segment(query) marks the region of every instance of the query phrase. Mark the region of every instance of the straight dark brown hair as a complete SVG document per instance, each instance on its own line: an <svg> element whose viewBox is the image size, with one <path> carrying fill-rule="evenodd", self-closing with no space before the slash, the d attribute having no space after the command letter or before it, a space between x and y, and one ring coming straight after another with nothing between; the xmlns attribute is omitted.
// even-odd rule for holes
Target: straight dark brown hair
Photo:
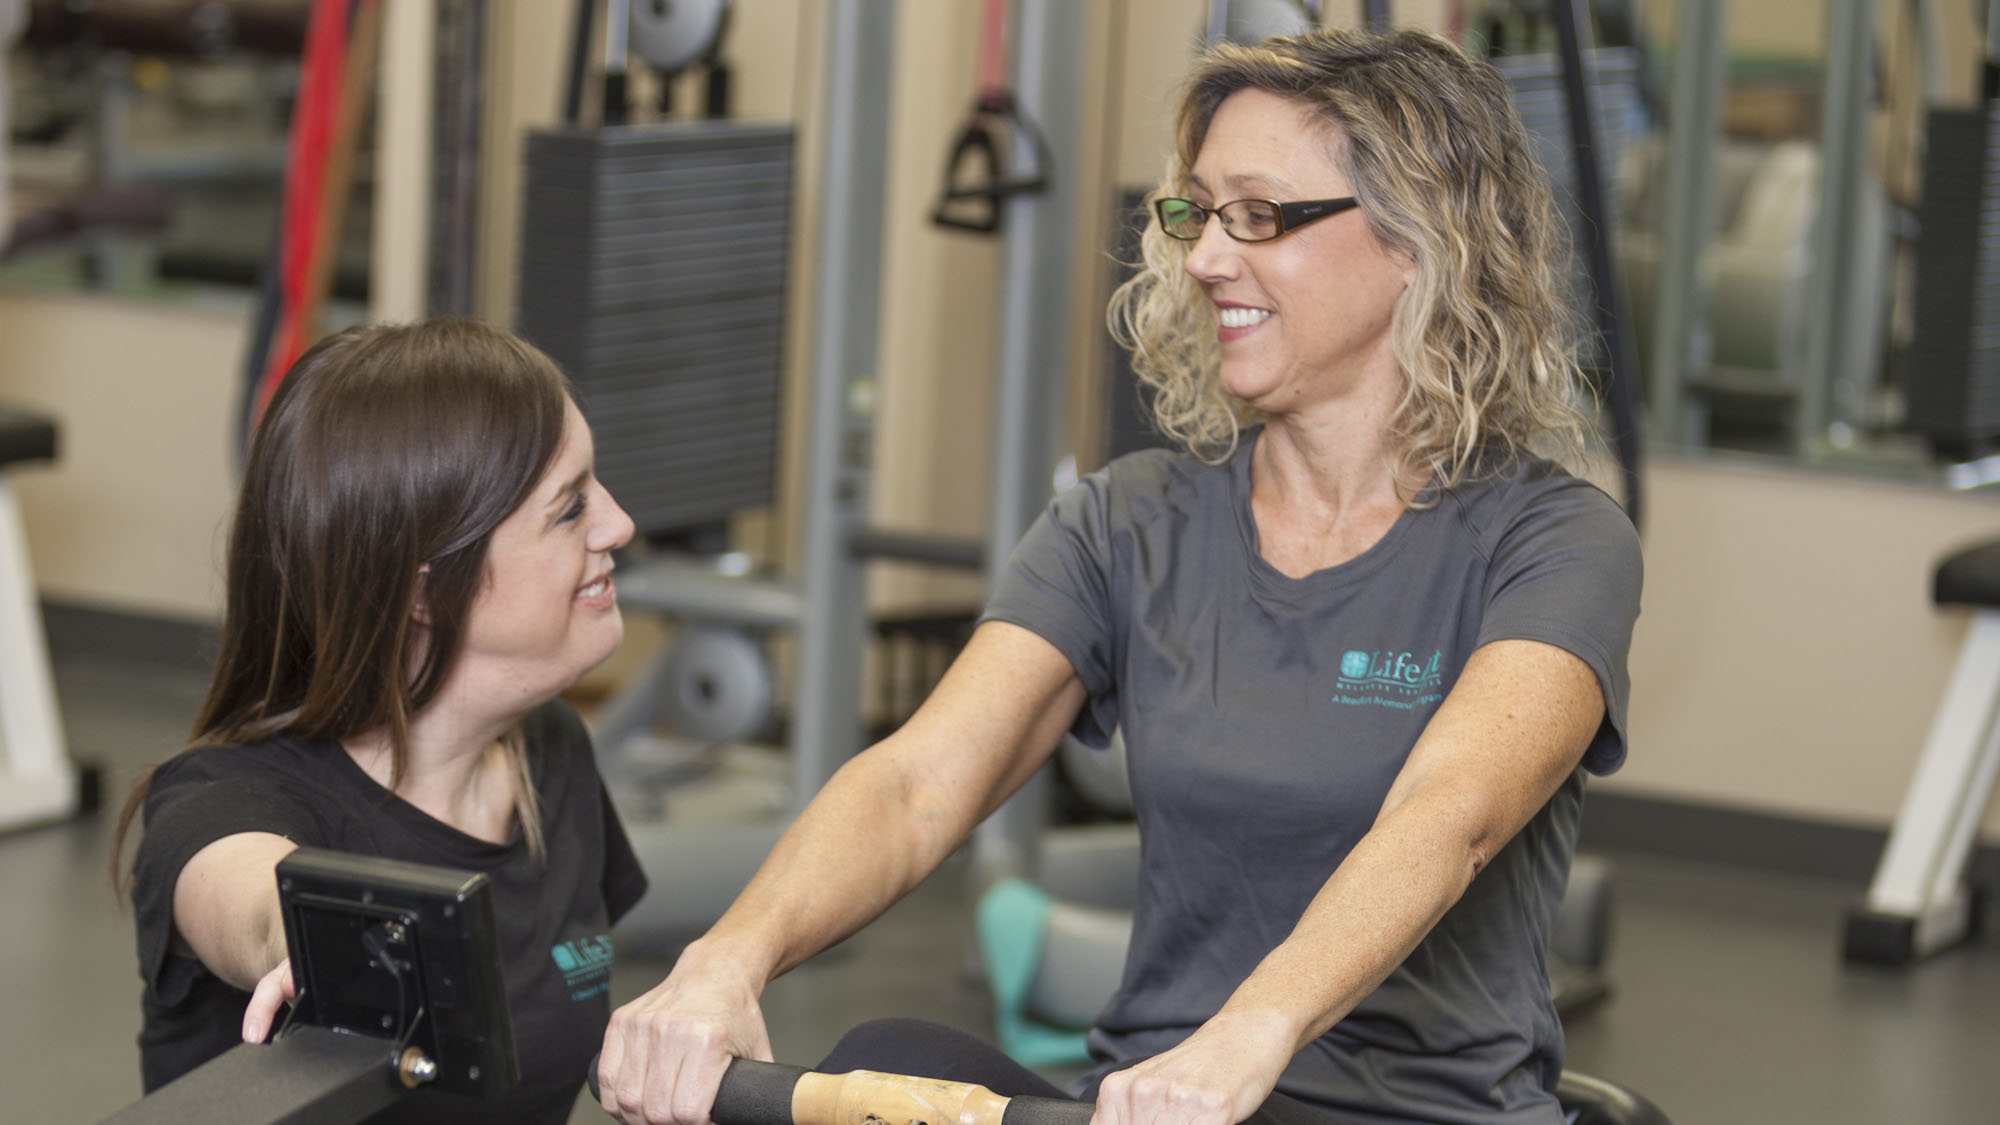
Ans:
<svg viewBox="0 0 2000 1125"><path fill-rule="evenodd" d="M522 340L475 320L440 320L418 324L354 328L327 338L300 356L273 397L252 445L228 543L225 609L217 665L188 746L248 744L281 736L334 742L374 732L386 733L391 749L391 790L407 771L409 722L438 695L460 651L470 606L484 579L487 548L495 528L526 500L559 450L571 388L556 363ZM532 852L543 853L542 825L519 732L502 743L512 767L517 817ZM111 867L118 882L125 839L150 790L150 770L127 799L114 831Z"/></svg>

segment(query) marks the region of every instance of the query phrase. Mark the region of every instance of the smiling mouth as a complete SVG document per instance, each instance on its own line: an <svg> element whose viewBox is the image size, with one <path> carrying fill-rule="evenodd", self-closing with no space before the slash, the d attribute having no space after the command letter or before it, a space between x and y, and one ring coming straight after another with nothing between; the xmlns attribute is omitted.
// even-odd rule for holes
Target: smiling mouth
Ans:
<svg viewBox="0 0 2000 1125"><path fill-rule="evenodd" d="M1271 317L1272 313L1268 310L1234 306L1217 308L1221 326L1225 328L1246 328L1258 324Z"/></svg>
<svg viewBox="0 0 2000 1125"><path fill-rule="evenodd" d="M603 594L610 584L610 576L608 573L578 590L577 596L583 598L591 598Z"/></svg>

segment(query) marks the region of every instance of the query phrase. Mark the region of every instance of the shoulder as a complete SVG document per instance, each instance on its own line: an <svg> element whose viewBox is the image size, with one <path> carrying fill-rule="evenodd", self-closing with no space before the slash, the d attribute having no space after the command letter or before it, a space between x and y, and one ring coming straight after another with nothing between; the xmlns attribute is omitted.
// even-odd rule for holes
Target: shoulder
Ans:
<svg viewBox="0 0 2000 1125"><path fill-rule="evenodd" d="M525 748L537 786L546 792L557 786L558 779L581 773L594 773L596 768L591 736L582 718L572 705L559 698L538 706L522 721Z"/></svg>
<svg viewBox="0 0 2000 1125"><path fill-rule="evenodd" d="M1185 453L1161 449L1149 449L1126 454L1079 481L1065 496L1071 501L1092 504L1115 524L1144 523L1161 516L1184 515L1202 511L1227 497L1229 489L1229 466L1207 464Z"/></svg>
<svg viewBox="0 0 2000 1125"><path fill-rule="evenodd" d="M175 875L187 858L207 842L242 832L269 832L305 844L332 846L340 824L353 804L328 751L339 752L329 744L280 738L244 745L204 745L184 751L157 768L148 780L136 870L139 875Z"/></svg>
<svg viewBox="0 0 2000 1125"><path fill-rule="evenodd" d="M1620 505L1595 484L1575 476L1551 461L1523 458L1490 472L1477 480L1446 491L1440 503L1470 537L1476 550L1489 559L1525 538L1541 542L1589 544L1638 560L1637 531Z"/></svg>
<svg viewBox="0 0 2000 1125"><path fill-rule="evenodd" d="M221 784L263 785L288 788L304 783L302 769L310 769L324 749L297 740L278 738L248 744L210 744L195 746L178 753L155 769L148 785L149 795L156 798L183 788Z"/></svg>

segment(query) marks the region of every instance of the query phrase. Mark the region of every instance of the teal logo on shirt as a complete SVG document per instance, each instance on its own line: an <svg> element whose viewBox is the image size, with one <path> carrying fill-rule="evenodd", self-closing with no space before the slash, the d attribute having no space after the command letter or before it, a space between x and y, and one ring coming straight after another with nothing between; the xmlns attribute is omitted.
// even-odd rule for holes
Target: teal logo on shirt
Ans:
<svg viewBox="0 0 2000 1125"><path fill-rule="evenodd" d="M1380 706L1406 710L1440 701L1442 650L1435 651L1427 658L1421 658L1411 651L1376 651L1348 650L1342 657L1333 703L1352 706Z"/></svg>
<svg viewBox="0 0 2000 1125"><path fill-rule="evenodd" d="M551 956L558 969L562 971L573 1001L581 1001L608 991L608 978L613 959L613 942L607 933L563 942L552 947Z"/></svg>

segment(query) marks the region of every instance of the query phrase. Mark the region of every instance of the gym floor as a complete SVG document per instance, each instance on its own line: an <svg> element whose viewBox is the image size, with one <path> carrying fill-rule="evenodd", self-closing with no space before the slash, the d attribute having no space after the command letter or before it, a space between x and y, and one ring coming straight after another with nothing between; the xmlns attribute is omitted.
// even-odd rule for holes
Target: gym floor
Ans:
<svg viewBox="0 0 2000 1125"><path fill-rule="evenodd" d="M1838 957L1839 919L1859 886L1653 857L1618 854L1611 998L1570 1023L1571 1066L1625 1083L1658 1101L1680 1124L1867 1125L1991 1121L2000 1098L2000 943L1957 950L1906 971L1848 969ZM204 688L197 673L85 652L57 655L58 686L74 756L105 769L108 811L95 818L0 838L0 1087L5 1121L27 1123L96 1121L137 1097L138 990L129 918L113 902L105 875L110 813L140 769L175 749ZM855 1022L886 1015L919 1015L985 1033L990 1016L983 989L970 969L971 932L963 869L954 863L872 928L771 986L765 1008L779 1059L809 1064ZM621 1002L657 982L669 962L630 948L621 950L613 990ZM590 1124L608 1119L586 1100L570 1120Z"/></svg>

